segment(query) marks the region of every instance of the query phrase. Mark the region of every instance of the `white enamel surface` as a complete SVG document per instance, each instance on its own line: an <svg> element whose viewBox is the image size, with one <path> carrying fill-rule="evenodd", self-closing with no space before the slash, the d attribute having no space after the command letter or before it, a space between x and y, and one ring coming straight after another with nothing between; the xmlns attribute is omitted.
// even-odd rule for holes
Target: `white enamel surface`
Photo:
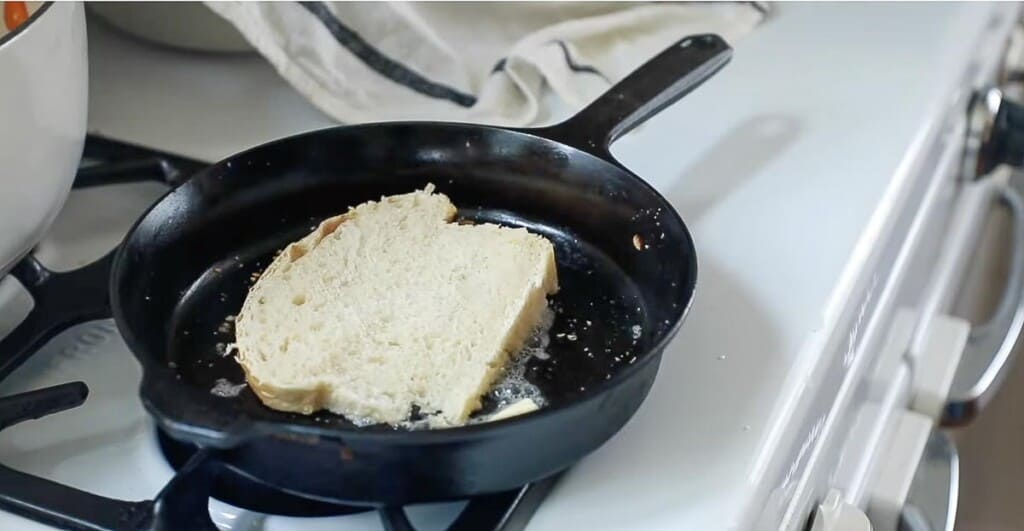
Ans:
<svg viewBox="0 0 1024 531"><path fill-rule="evenodd" d="M807 441L796 429L804 419L826 341L855 284L870 275L868 257L898 210L915 206L906 196L908 168L917 161L921 141L933 128L932 120L962 84L958 72L996 7L986 4L781 4L772 18L737 46L734 61L706 85L614 146L617 157L665 194L689 223L698 247L700 265L697 296L685 327L669 349L651 396L622 433L570 471L532 520L532 530L591 529L741 529L754 526L764 507L779 500L780 479L793 463L780 458ZM182 54L144 46L93 28L90 129L118 138L212 160L267 140L330 124L257 59ZM42 471L104 492L104 481L128 482L145 494L162 479L160 465L135 460L151 451L140 447L117 460L97 456L91 475L75 469L76 458ZM362 516L340 519L271 519L256 522L268 529L375 529L375 518ZM143 421L136 402L115 411L126 433ZM128 378L135 365L113 338L110 350L123 361L116 378ZM453 507L425 508L423 519L437 523L449 518ZM53 430L53 448L77 444L71 431ZM139 474L100 473L123 463L139 467ZM0 436L0 461L6 462L12 438Z"/></svg>
<svg viewBox="0 0 1024 531"><path fill-rule="evenodd" d="M40 238L66 198L81 152L86 123L87 75L86 32L82 5L78 3L54 3L24 30L0 46L0 271L25 252Z"/></svg>
<svg viewBox="0 0 1024 531"><path fill-rule="evenodd" d="M805 402L825 361L820 352L855 282L868 275L866 260L896 211L914 206L903 195L906 167L918 157L917 144L959 80L955 77L987 20L990 6L958 4L893 5L783 5L776 24L771 21L738 45L733 63L701 89L616 147L615 153L668 196L694 230L700 265L697 295L688 322L668 351L652 395L624 431L571 472L533 518L533 529L555 529L564 521L591 529L716 529L775 528L760 517L765 507L788 495L790 462L779 458L796 445L811 449L816 437L794 431L814 405ZM629 491L629 503L602 503ZM630 478L628 485L607 478Z"/></svg>

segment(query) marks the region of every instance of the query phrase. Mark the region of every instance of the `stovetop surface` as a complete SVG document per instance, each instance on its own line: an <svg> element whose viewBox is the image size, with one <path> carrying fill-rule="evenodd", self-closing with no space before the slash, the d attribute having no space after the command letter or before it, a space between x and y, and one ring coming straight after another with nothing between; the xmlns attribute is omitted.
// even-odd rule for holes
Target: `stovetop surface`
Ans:
<svg viewBox="0 0 1024 531"><path fill-rule="evenodd" d="M664 194L688 221L698 246L700 275L692 313L678 338L669 348L651 396L622 433L568 473L531 521L531 529L564 529L566 522L586 529L730 529L749 525L769 499L780 497L793 445L807 443L792 430L802 422L798 413L850 290L872 270L871 249L898 210L912 206L905 192L911 168L956 90L963 89L977 41L989 25L1011 17L1017 8L984 4L786 5L736 47L735 59L720 75L616 145L612 152ZM210 161L272 138L329 125L327 120L291 90L259 58L194 55L147 47L90 25L91 97L90 129L111 136ZM90 383L94 394L82 409L10 428L0 439L0 460L101 493L128 498L150 497L172 474L157 453L153 431L135 397L138 367L108 323L81 326L62 335L0 386L0 395L78 378ZM78 223L69 212L93 212L104 226L133 218L160 189L134 186L76 191L39 255L49 265L70 267L88 261L67 249L99 257L101 243L113 245L121 231L72 243ZM336 529L333 519L292 520L274 517L263 522L267 529ZM414 518L443 520L455 514L452 505L412 510ZM352 515L345 529L377 524L376 516ZM0 296L14 291L5 279ZM74 417L74 429L58 420Z"/></svg>

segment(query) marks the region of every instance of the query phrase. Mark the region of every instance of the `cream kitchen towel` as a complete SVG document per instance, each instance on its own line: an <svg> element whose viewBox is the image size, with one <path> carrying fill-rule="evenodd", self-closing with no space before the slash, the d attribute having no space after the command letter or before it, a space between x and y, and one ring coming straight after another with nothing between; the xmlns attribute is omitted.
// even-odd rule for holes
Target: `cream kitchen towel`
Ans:
<svg viewBox="0 0 1024 531"><path fill-rule="evenodd" d="M548 119L551 111L545 108L545 91L550 90L570 110L582 107L642 63L687 34L716 32L732 43L756 27L765 17L768 9L761 3L728 3L426 2L208 2L209 7L235 25L293 86L327 114L344 123L398 120L467 121L516 126L533 125Z"/></svg>

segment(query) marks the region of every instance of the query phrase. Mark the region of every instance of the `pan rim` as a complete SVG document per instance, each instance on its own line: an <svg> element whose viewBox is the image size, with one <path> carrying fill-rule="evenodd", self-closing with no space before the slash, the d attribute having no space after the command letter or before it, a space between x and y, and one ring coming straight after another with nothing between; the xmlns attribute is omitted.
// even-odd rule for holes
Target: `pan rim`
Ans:
<svg viewBox="0 0 1024 531"><path fill-rule="evenodd" d="M118 247L111 270L109 294L113 318L127 346L142 368L141 398L143 403L156 422L173 437L223 448L235 446L257 437L294 435L363 443L399 443L403 445L438 444L467 441L496 435L524 424L544 420L560 412L599 398L608 391L622 384L655 360L660 364L660 355L681 329L694 300L698 275L698 264L693 237L680 215L667 199L646 181L609 156L605 157L544 136L541 129L521 129L469 123L434 121L390 121L326 127L272 140L226 157L201 170L157 199L133 224ZM226 424L218 425L207 417L188 421L174 419L161 404L158 391L169 385L180 391L193 388L175 379L168 368L155 363L156 358L146 349L130 327L123 307L119 280L126 267L126 244L135 237L138 230L169 197L206 175L226 169L228 165L269 147L285 143L300 142L311 137L343 131L357 134L370 129L424 127L463 129L467 131L489 131L529 137L533 141L550 142L613 167L659 201L681 229L681 238L685 243L685 264L690 273L683 289L686 295L659 339L638 355L637 362L620 369L609 379L589 387L568 401L495 422L484 422L440 429L408 430L363 429L333 426L320 426L257 418L244 414Z"/></svg>

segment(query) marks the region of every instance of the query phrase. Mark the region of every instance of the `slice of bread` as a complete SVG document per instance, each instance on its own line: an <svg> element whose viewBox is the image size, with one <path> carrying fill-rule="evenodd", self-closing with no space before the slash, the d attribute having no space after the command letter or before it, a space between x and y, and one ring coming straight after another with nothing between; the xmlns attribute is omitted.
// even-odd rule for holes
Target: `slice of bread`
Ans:
<svg viewBox="0 0 1024 531"><path fill-rule="evenodd" d="M255 394L270 408L308 414L323 408L344 415L356 423L399 423L408 419L414 404L437 425L463 425L516 351L523 345L546 307L546 296L558 290L553 247L547 239L524 230L488 224L466 225L451 223L457 210L447 197L428 187L424 190L365 203L342 215L325 220L313 233L285 248L252 287L236 320L237 357Z"/></svg>

